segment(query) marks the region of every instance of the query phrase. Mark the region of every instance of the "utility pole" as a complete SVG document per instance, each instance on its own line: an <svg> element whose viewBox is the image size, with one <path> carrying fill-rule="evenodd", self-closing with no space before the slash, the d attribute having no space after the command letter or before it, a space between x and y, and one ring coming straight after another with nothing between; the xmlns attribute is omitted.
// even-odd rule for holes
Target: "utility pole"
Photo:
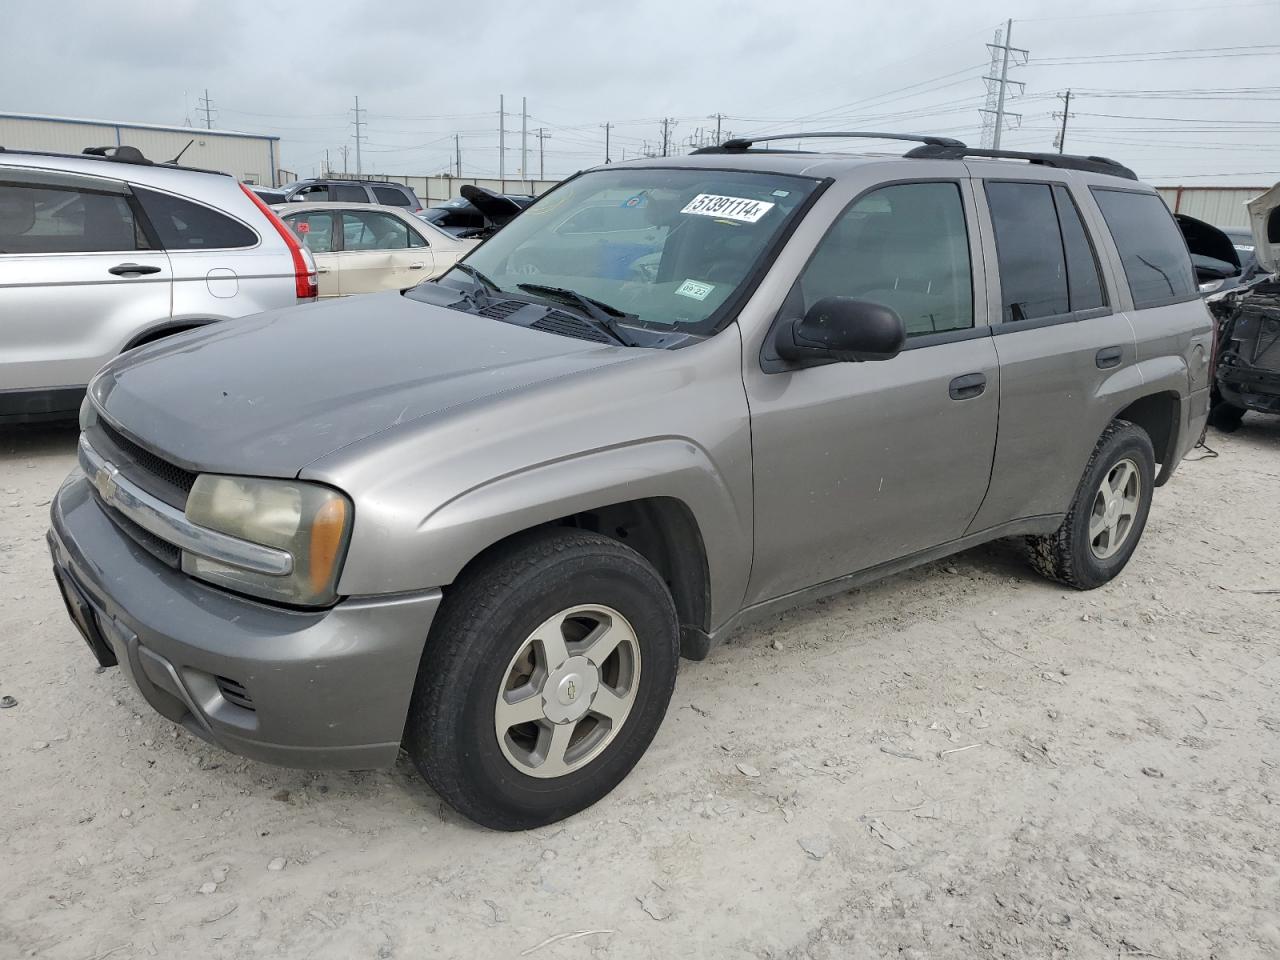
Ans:
<svg viewBox="0 0 1280 960"><path fill-rule="evenodd" d="M197 110L204 114L205 125L207 129L212 129L212 120L215 112L213 103L210 99L208 89L205 88L203 97L198 99L202 106Z"/></svg>
<svg viewBox="0 0 1280 960"><path fill-rule="evenodd" d="M348 172L348 158L350 149L349 145L344 144L338 148L338 150L342 157L343 163L343 173L345 176Z"/></svg>
<svg viewBox="0 0 1280 960"><path fill-rule="evenodd" d="M324 176L326 177L330 176L331 168L329 153L329 148L325 148Z"/></svg>
<svg viewBox="0 0 1280 960"><path fill-rule="evenodd" d="M528 180L527 151L527 122L528 118L527 109L527 98L522 96L522 115L521 138L521 178Z"/></svg>
<svg viewBox="0 0 1280 960"><path fill-rule="evenodd" d="M610 155L610 131L613 124L607 122L602 125L605 131L605 163L608 164L611 162Z"/></svg>
<svg viewBox="0 0 1280 960"><path fill-rule="evenodd" d="M362 134L362 109L360 108L358 95L355 96L354 117L355 132L356 174L358 178L362 173L362 162L361 145L364 138Z"/></svg>
<svg viewBox="0 0 1280 960"><path fill-rule="evenodd" d="M500 181L505 181L505 102L504 95L500 95L499 124L499 177Z"/></svg>
<svg viewBox="0 0 1280 960"><path fill-rule="evenodd" d="M456 176L461 179L462 173L461 160L460 139L460 135L455 133L454 137L455 141L456 171Z"/></svg>
<svg viewBox="0 0 1280 960"><path fill-rule="evenodd" d="M984 77L987 84L988 93L986 105L980 112L984 114L982 138L984 147L999 149L1002 134L1006 121L1006 104L1009 86L1016 86L1020 94L1026 84L1008 79L1009 67L1027 63L1029 50L1011 47L1012 18L1006 22L1003 34L997 29L994 42L986 45L991 52L990 74ZM1020 122L1021 114L1008 114L1014 117ZM999 76L994 76L998 66Z"/></svg>
<svg viewBox="0 0 1280 960"><path fill-rule="evenodd" d="M662 121L662 156L668 156L670 147L670 129L674 126L676 122L670 119L664 117Z"/></svg>
<svg viewBox="0 0 1280 960"><path fill-rule="evenodd" d="M1056 144L1059 154L1064 153L1065 138L1069 113L1069 107L1072 94L1070 88L1064 93L1057 96L1064 101L1064 107L1061 116L1062 122L1059 134L1056 139ZM1055 113L1055 117L1059 114Z"/></svg>
<svg viewBox="0 0 1280 960"><path fill-rule="evenodd" d="M539 143L539 180L545 180L545 164L544 147L545 139L551 135L545 132L545 128L539 127L536 133Z"/></svg>
<svg viewBox="0 0 1280 960"><path fill-rule="evenodd" d="M718 146L721 142L721 126L723 117L719 112L713 116L717 121L714 145Z"/></svg>

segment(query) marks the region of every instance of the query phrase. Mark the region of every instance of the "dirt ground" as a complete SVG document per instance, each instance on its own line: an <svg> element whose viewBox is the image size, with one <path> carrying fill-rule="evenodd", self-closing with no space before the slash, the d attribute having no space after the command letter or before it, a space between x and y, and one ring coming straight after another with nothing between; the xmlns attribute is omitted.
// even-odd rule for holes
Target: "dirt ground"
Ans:
<svg viewBox="0 0 1280 960"><path fill-rule="evenodd" d="M650 752L614 795L568 822L525 834L488 833L447 811L406 762L384 772L318 774L271 768L219 752L151 713L116 669L99 673L57 598L44 542L49 497L73 463L74 431L53 428L0 434L0 693L18 701L0 712L0 956L76 960L143 957L470 958L834 958L1069 957L1243 958L1280 956L1280 493L1280 420L1250 417L1234 436L1209 435L1221 457L1187 462L1156 498L1145 537L1125 575L1092 594L1071 593L1031 575L1015 544L993 544L743 631L703 663L684 663L669 715Z"/></svg>

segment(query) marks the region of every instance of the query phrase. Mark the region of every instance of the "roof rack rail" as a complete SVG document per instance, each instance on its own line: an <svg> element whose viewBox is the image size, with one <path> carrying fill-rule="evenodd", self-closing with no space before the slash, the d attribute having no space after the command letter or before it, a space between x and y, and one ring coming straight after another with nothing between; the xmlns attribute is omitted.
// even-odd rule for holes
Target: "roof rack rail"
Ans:
<svg viewBox="0 0 1280 960"><path fill-rule="evenodd" d="M87 147L79 154L18 148L10 148L0 145L0 153L9 153L29 156L125 163L169 169L231 177L226 171L181 165L171 161L154 162L146 158L138 148L126 145L103 147Z"/></svg>
<svg viewBox="0 0 1280 960"><path fill-rule="evenodd" d="M84 155L100 157L120 162L144 165L154 165L153 161L146 158L138 148L126 145L113 146L85 147L82 152Z"/></svg>
<svg viewBox="0 0 1280 960"><path fill-rule="evenodd" d="M904 156L908 158L931 159L954 159L977 158L1012 159L1026 160L1032 164L1062 169L1072 169L1120 177L1137 181L1138 177L1132 169L1106 157L977 148L972 148L962 145L926 144L908 151Z"/></svg>
<svg viewBox="0 0 1280 960"><path fill-rule="evenodd" d="M882 132L860 131L846 132L805 132L730 139L717 146L706 147L693 151L694 154L708 154L745 152L754 144L774 141L822 138L845 139L884 139L909 141L931 146L953 148L964 148L965 144L961 141L944 137Z"/></svg>

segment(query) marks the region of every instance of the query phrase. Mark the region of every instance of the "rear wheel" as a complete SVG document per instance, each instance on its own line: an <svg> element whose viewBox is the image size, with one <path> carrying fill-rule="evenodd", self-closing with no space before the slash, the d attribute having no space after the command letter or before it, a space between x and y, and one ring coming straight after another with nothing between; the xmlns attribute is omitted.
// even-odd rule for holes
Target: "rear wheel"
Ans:
<svg viewBox="0 0 1280 960"><path fill-rule="evenodd" d="M658 729L672 693L678 663L679 633L674 603L662 578L639 554L614 540L584 531L555 528L521 537L466 574L450 589L427 642L410 710L405 746L423 776L456 810L483 825L508 831L548 824L582 810L610 792L639 760Z"/></svg>
<svg viewBox="0 0 1280 960"><path fill-rule="evenodd" d="M1149 436L1142 429L1126 421L1115 421L1108 427L1096 445L1070 509L1057 531L1046 536L1027 537L1032 565L1045 576L1081 589L1093 589L1113 579L1124 567L1138 544L1149 512L1155 475L1154 451Z"/></svg>

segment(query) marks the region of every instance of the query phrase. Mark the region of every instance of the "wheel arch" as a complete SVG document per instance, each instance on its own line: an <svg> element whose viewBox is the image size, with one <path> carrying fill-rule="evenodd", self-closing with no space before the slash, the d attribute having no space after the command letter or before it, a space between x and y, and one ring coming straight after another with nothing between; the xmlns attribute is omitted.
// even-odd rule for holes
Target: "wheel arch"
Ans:
<svg viewBox="0 0 1280 960"><path fill-rule="evenodd" d="M193 317L184 317L165 320L148 326L142 330L135 333L120 349L120 353L151 343L169 336L195 329L218 321L222 318L208 317L203 318Z"/></svg>
<svg viewBox="0 0 1280 960"><path fill-rule="evenodd" d="M1171 389L1144 395L1133 401L1117 413L1114 419L1130 422L1144 430L1151 440L1155 455L1155 459L1160 468L1155 481L1156 486L1161 486L1166 482L1176 465L1182 404L1179 394Z"/></svg>

